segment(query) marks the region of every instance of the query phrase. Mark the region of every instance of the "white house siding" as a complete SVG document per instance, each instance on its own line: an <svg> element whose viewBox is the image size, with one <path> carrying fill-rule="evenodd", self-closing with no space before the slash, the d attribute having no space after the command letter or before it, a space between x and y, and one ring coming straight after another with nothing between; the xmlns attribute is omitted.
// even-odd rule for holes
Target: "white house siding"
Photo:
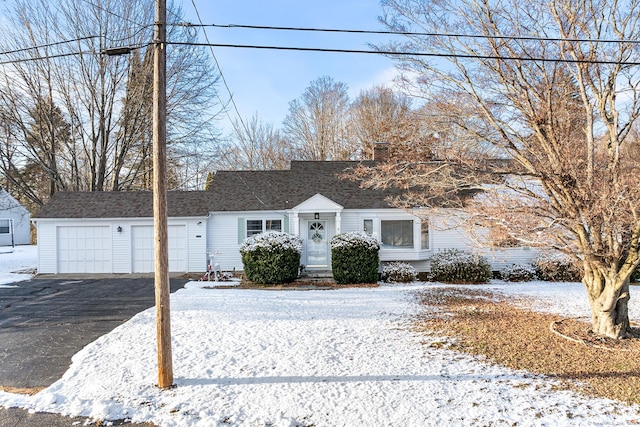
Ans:
<svg viewBox="0 0 640 427"><path fill-rule="evenodd" d="M207 252L214 255L213 263L218 263L223 271L242 270L243 268L239 248L238 224L239 218L259 217L260 216L242 213L216 213L211 216L207 224Z"/></svg>
<svg viewBox="0 0 640 427"><path fill-rule="evenodd" d="M9 193L4 190L0 189L0 219L5 219L10 220L11 226L10 233L0 233L0 246L19 245L26 245L30 244L31 235L30 234L30 214L28 210L19 204Z"/></svg>
<svg viewBox="0 0 640 427"><path fill-rule="evenodd" d="M430 267L430 259L433 254L446 249L459 249L479 253L487 258L495 271L516 263L530 263L538 257L540 252L536 249L517 247L519 248L497 249L481 248L463 228L453 226L445 210L443 214L430 216L429 250L380 249L380 258L382 263L397 261L404 261L414 265L418 271L428 271ZM414 218L414 243L416 248L420 248L420 220L404 211L398 210L345 210L342 214L342 232L353 231L363 231L363 220L368 219L374 220L374 235L380 235L380 220L405 219Z"/></svg>
<svg viewBox="0 0 640 427"><path fill-rule="evenodd" d="M482 253L488 260L491 264L494 270L498 271L508 266L519 263L526 264L530 264L540 255L540 251L537 249L524 247L526 248L512 248L504 250L490 249L484 249Z"/></svg>
<svg viewBox="0 0 640 427"><path fill-rule="evenodd" d="M147 218L131 219L127 218L105 219L60 220L41 219L37 221L39 262L38 260L39 273L122 273L135 273L133 246L132 238L136 230L153 230L153 219ZM168 218L170 272L204 272L206 267L206 218ZM67 249L61 248L59 239L68 227L76 227L80 229L89 230L99 227L106 227L108 231L101 235L103 241L92 243L93 247L109 248L109 254L104 256L101 264L97 264L90 268L83 267L79 264L69 264L68 255L60 252ZM147 246L153 251L153 232L146 237L151 240ZM144 267L138 272L153 272L153 265Z"/></svg>
<svg viewBox="0 0 640 427"><path fill-rule="evenodd" d="M358 232L363 231L362 227L362 223L361 216L358 211L344 210L341 215L341 233L350 232Z"/></svg>
<svg viewBox="0 0 640 427"><path fill-rule="evenodd" d="M536 259L540 252L536 249L519 247L515 248L499 249L494 249L482 247L476 242L471 237L462 227L455 227L456 222L452 222L451 218L445 214L438 216L433 216L430 220L432 225L431 230L431 240L433 253L448 249L460 249L480 254L486 257L494 270L499 270L515 263L530 263ZM429 261L421 263L420 268L428 270L430 268Z"/></svg>
<svg viewBox="0 0 640 427"><path fill-rule="evenodd" d="M239 223L251 219L278 218L282 217L283 212L262 211L258 212L220 212L212 213L208 223L208 252L216 253L214 262L219 263L222 270L242 270L243 266L239 250L239 246L245 234L239 228ZM374 232L379 235L380 219L414 219L416 223L414 233L418 245L420 224L416 218L401 210L387 210L383 211L377 210L343 210L340 215L341 232L363 231L363 219L374 219L375 228ZM381 260L385 261L400 260L405 261L416 260L428 257L431 251L420 251L387 249L381 251ZM336 214L329 212L323 212L319 214L321 220L326 220L330 239L336 232ZM302 240L306 239L308 221L313 220L313 213L301 213L297 218ZM291 230L295 229L294 224L295 218L292 212L288 217ZM304 241L303 244L303 252L301 256L301 263L305 263L306 255Z"/></svg>
<svg viewBox="0 0 640 427"><path fill-rule="evenodd" d="M207 224L207 254L213 254L213 262L219 264L223 271L243 270L243 266L239 248L246 235L246 231L243 226L239 226L239 224L246 224L246 220L271 219L282 219L283 231L288 232L293 228L293 217L281 211L253 211L251 212L216 212L211 214Z"/></svg>
<svg viewBox="0 0 640 427"><path fill-rule="evenodd" d="M431 235L432 251L436 252L448 249L457 249L473 251L477 247L472 240L467 232L451 223L447 224L447 218L445 217L432 216L430 219L431 225Z"/></svg>
<svg viewBox="0 0 640 427"><path fill-rule="evenodd" d="M122 221L114 221L111 228L111 232L113 255L113 273L122 274L132 273L131 244L130 240L131 236L129 223ZM120 226L122 231L117 231Z"/></svg>
<svg viewBox="0 0 640 427"><path fill-rule="evenodd" d="M382 247L380 251L380 258L381 262L403 261L414 263L419 266L421 261L428 259L432 253L431 249L422 250L420 241L421 221L417 217L399 209L387 209L383 210L345 210L342 215L343 219L343 224L342 231L364 231L364 220L369 219L373 221L373 236L380 237L381 221L386 220L413 220L414 247L419 249L411 249L389 248Z"/></svg>
<svg viewBox="0 0 640 427"><path fill-rule="evenodd" d="M188 264L187 268L189 272L202 272L206 271L207 261L207 219L203 218L198 220L187 222L187 246L189 253L188 259L187 260Z"/></svg>
<svg viewBox="0 0 640 427"><path fill-rule="evenodd" d="M37 244L38 260L38 271L41 273L57 273L57 267L56 263L57 257L56 232L56 226L54 223L46 221L39 221L37 228L38 246Z"/></svg>
<svg viewBox="0 0 640 427"><path fill-rule="evenodd" d="M397 261L409 262L419 271L428 271L430 267L430 259L433 254L446 249L461 249L479 253L487 257L495 271L514 263L529 263L537 257L538 251L527 248L515 248L500 250L493 250L479 247L462 228L444 226L447 216L430 216L429 249L407 249L381 248L380 257L382 263ZM277 218L282 212L264 212L235 212L213 213L208 222L207 239L207 250L211 253L216 252L214 262L219 263L222 269L226 271L243 269L239 248L242 239L239 235L244 230L239 230L239 223L251 219ZM343 210L340 215L341 232L363 231L364 219L373 219L375 237L380 235L380 220L399 220L412 219L414 223L414 248L420 248L420 235L421 223L419 218L399 209L373 210ZM312 220L314 214L302 213L297 217L301 238L306 239L307 221ZM336 228L335 213L322 212L319 219L327 220L330 236L334 235ZM293 231L295 218L292 212L289 219ZM305 263L304 241L301 263Z"/></svg>

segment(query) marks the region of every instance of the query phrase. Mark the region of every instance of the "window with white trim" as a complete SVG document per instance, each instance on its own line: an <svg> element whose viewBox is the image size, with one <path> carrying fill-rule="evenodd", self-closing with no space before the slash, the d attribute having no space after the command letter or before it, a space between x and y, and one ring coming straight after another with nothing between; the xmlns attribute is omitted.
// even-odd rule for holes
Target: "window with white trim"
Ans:
<svg viewBox="0 0 640 427"><path fill-rule="evenodd" d="M282 231L282 219L250 219L246 221L246 237L248 237L268 231Z"/></svg>
<svg viewBox="0 0 640 427"><path fill-rule="evenodd" d="M365 234L369 235L373 235L374 230L374 226L373 219L364 219L363 222L363 230Z"/></svg>
<svg viewBox="0 0 640 427"><path fill-rule="evenodd" d="M259 234L263 232L263 220L247 220L246 225L246 237L248 237Z"/></svg>
<svg viewBox="0 0 640 427"><path fill-rule="evenodd" d="M430 248L429 235L429 221L425 219L422 219L421 224L421 249L425 250Z"/></svg>
<svg viewBox="0 0 640 427"><path fill-rule="evenodd" d="M0 234L10 234L11 232L11 220L9 219L0 219Z"/></svg>
<svg viewBox="0 0 640 427"><path fill-rule="evenodd" d="M414 248L414 243L413 239L414 233L413 220L381 220L381 238L382 246L388 248Z"/></svg>
<svg viewBox="0 0 640 427"><path fill-rule="evenodd" d="M265 231L283 231L282 228L282 220L278 219L268 219L266 220L265 221Z"/></svg>

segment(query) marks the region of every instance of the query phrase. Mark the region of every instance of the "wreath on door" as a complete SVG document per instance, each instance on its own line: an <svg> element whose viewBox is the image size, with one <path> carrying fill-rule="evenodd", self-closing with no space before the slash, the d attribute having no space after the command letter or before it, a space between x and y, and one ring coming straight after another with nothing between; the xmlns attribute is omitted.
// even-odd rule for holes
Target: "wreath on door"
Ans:
<svg viewBox="0 0 640 427"><path fill-rule="evenodd" d="M324 228L322 224L320 223L314 223L311 225L311 229L314 230L314 234L312 234L311 238L316 244L320 243L323 239L323 237L319 232L318 230L323 230Z"/></svg>

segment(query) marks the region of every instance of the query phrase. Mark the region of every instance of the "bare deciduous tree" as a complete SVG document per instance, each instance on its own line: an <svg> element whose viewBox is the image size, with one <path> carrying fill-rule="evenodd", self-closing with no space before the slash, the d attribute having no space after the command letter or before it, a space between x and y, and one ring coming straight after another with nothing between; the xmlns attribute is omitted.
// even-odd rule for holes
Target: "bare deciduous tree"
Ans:
<svg viewBox="0 0 640 427"><path fill-rule="evenodd" d="M279 130L274 129L273 125L262 121L255 113L249 120L234 120L233 126L232 144L229 145L223 160L224 167L235 170L279 170L288 168L292 155L291 149Z"/></svg>
<svg viewBox="0 0 640 427"><path fill-rule="evenodd" d="M628 316L629 278L640 261L640 165L630 153L630 145L638 143L632 132L640 111L640 91L638 69L638 46L632 42L640 37L640 6L635 3L571 0L522 2L515 0L499 1L462 1L383 0L385 14L382 19L390 29L436 34L432 36L414 35L386 48L402 52L423 52L442 55L437 59L420 56L397 56L403 68L417 78L407 77L406 83L432 102L451 97L463 99L467 103L466 114L451 122L459 132L497 148L507 161L492 162L461 156L437 164L426 162L399 163L385 166L386 172L368 183L381 186L404 177L403 184L421 185L428 193L454 200L453 195L481 189L485 194L463 204L472 223L487 227L527 244L555 248L573 257L584 272L583 281L591 307L593 332L620 339L631 335Z"/></svg>
<svg viewBox="0 0 640 427"><path fill-rule="evenodd" d="M364 160L373 158L374 143L383 141L393 147L410 143L414 143L421 139L419 119L412 105L412 98L404 94L394 91L390 88L382 86L375 86L370 89L361 92L351 105L349 111L349 136L354 139L362 154L361 156Z"/></svg>
<svg viewBox="0 0 640 427"><path fill-rule="evenodd" d="M330 77L325 76L312 81L301 97L290 102L288 114L284 121L284 128L285 136L296 150L296 157L305 160L346 160L352 156L353 150L348 141L345 128L349 99L347 91L347 87L344 83L336 82Z"/></svg>
<svg viewBox="0 0 640 427"><path fill-rule="evenodd" d="M111 0L95 3L78 0L41 0L29 1L17 0L7 15L7 25L0 40L0 49L8 53L0 70L0 104L3 148L0 152L0 169L9 182L27 165L42 169L55 184L53 192L61 189L98 191L146 188L150 169L151 59L146 49L152 39L154 8L153 1L141 0L126 2ZM187 166L194 167L193 156L200 156L203 150L210 150L217 135L212 118L216 111L214 92L217 76L203 48L186 45L171 45L167 57L168 139L168 152L174 186L187 187L194 177L193 171L187 171ZM39 140L27 137L34 126L31 114L41 100L50 100L69 126L69 139L55 141L52 132L45 136L50 140L38 142L58 150L43 157L30 145ZM14 189L38 206L46 200L32 190L33 180L21 179L12 183ZM168 39L172 42L187 42L195 40L195 35L185 26L169 26ZM122 46L139 48L131 54L123 56L108 56L102 53L108 48ZM182 11L170 5L174 19L179 19ZM202 170L196 174L205 178Z"/></svg>

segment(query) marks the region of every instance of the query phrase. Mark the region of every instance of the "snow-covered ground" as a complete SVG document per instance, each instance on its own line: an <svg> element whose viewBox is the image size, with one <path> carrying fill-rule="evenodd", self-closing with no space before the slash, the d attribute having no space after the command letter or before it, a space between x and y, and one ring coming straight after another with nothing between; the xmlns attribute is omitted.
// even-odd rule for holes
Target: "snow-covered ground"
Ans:
<svg viewBox="0 0 640 427"><path fill-rule="evenodd" d="M268 291L233 289L204 289L195 281L171 296L171 315L175 388L163 392L157 388L154 309L144 311L74 355L73 364L60 381L32 397L0 392L0 406L16 406L34 410L107 419L127 418L136 421L151 421L161 426L380 426L501 425L623 425L640 423L639 409L604 399L594 399L555 389L551 380L499 367L466 355L425 345L429 338L412 333L407 327L412 313L419 309L411 293L429 284L332 291ZM581 285L544 283L508 284L492 281L486 288L537 298L539 308L573 316L586 315L587 306ZM634 287L631 317L637 321L640 317Z"/></svg>
<svg viewBox="0 0 640 427"><path fill-rule="evenodd" d="M37 264L37 246L26 246L6 247L0 247L0 288L7 287L12 287L16 286L15 282L31 279L33 274L23 272L29 270L35 271Z"/></svg>

